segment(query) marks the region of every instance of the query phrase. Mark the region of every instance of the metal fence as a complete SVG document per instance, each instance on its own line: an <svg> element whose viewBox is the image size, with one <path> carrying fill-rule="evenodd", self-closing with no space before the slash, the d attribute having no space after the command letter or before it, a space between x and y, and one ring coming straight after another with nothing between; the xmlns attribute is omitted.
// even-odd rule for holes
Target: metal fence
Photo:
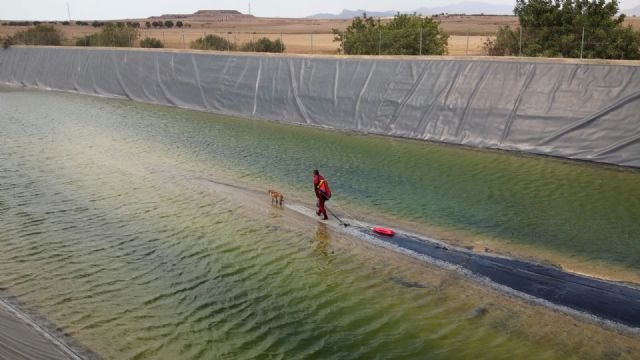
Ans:
<svg viewBox="0 0 640 360"><path fill-rule="evenodd" d="M13 42L17 44L38 45L62 45L123 46L140 47L142 39L151 38L159 40L165 48L178 49L191 49L196 40L214 35L225 40L227 45L215 50L230 51L257 51L254 45L259 39L266 38L272 41L278 40L285 46L274 52L309 54L414 55L418 56L433 54L438 44L426 30L417 29L412 31L404 30L395 31L385 30L358 35L356 39L348 33L269 33L226 31L209 31L205 29L184 28L180 29L140 29L128 35L128 38L115 38L103 44L83 44L82 40L100 32L99 27L93 31L79 31L67 32L61 37L53 33L27 33L22 31L14 35ZM455 32L449 35L444 54L459 56L480 56L485 55L506 56L535 56L587 58L632 59L628 55L632 49L623 49L634 44L621 42L612 43L606 31L585 27L563 28L512 28L508 36L501 36L502 44L495 43L497 32L477 32L472 29ZM541 41L554 44L552 48L540 50ZM337 37L342 41L334 41Z"/></svg>
<svg viewBox="0 0 640 360"><path fill-rule="evenodd" d="M526 27L513 29L508 33L503 32L501 38L505 48L498 48L506 53L495 53L491 55L533 56L600 59L640 59L639 41L633 41L633 37L640 36L631 30L625 34L626 29L613 29L593 28L585 26L568 26L536 28Z"/></svg>

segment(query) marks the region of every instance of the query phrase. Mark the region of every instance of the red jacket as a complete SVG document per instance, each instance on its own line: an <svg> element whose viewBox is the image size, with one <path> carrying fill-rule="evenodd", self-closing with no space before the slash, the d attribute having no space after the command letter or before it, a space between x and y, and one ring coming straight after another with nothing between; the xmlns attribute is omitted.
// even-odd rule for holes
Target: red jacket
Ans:
<svg viewBox="0 0 640 360"><path fill-rule="evenodd" d="M320 198L323 194L325 199L329 199L331 196L331 191L329 187L327 182L322 175L314 175L313 184L314 182L314 189L317 197Z"/></svg>

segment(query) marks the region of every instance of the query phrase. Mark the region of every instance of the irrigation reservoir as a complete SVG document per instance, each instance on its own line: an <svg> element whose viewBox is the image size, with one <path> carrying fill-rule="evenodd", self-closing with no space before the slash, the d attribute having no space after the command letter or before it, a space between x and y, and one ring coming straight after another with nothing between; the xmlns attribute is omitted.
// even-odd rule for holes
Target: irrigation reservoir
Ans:
<svg viewBox="0 0 640 360"><path fill-rule="evenodd" d="M546 359L586 358L639 358L638 335L618 324L559 310L498 289L462 272L398 252L339 229L334 220L324 223L304 214L304 209L312 208L311 169L318 168L331 182L335 197L327 205L338 214L358 223L391 224L407 232L425 234L469 253L506 255L576 274L623 283L631 289L640 282L640 174L633 170L507 153L285 125L131 102L63 93L0 87L0 286L3 298L43 321L43 329L60 329L82 356L113 358L251 358L262 355L277 358L384 358L485 359L531 357ZM285 207L272 206L265 192L272 187L285 193Z"/></svg>

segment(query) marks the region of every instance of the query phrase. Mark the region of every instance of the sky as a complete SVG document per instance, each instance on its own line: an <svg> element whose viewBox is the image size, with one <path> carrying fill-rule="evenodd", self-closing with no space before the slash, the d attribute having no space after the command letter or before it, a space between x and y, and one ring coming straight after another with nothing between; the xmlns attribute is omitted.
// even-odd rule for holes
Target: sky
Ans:
<svg viewBox="0 0 640 360"><path fill-rule="evenodd" d="M135 18L145 18L151 16L164 14L191 13L203 9L226 9L237 10L247 14L250 1L226 0L209 1L201 0L0 0L0 20L67 20L67 2L70 8L71 19L78 20L101 20ZM293 0L252 0L251 5L251 13L256 16L265 17L303 17L319 13L338 13L343 9L355 10L360 9L371 11L385 11L389 10L408 11L421 7L435 7L467 1L477 1L475 0L397 0L393 1L385 0L309 0L305 1ZM620 9L626 9L640 4L640 0L620 0ZM515 0L477 0L481 2L511 5L515 5Z"/></svg>

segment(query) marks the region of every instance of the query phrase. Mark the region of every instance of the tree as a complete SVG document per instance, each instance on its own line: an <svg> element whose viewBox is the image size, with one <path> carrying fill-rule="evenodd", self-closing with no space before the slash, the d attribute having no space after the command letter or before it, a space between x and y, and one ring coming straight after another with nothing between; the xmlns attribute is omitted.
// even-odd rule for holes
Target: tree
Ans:
<svg viewBox="0 0 640 360"><path fill-rule="evenodd" d="M640 59L640 33L636 32L630 27L623 27L624 15L618 15L618 0L517 0L513 13L519 17L520 29L501 28L495 40L488 40L485 44L486 53L497 55L520 53L520 36L522 40L522 54L526 56L569 57L599 58L612 59ZM582 40L584 33L584 44Z"/></svg>
<svg viewBox="0 0 640 360"><path fill-rule="evenodd" d="M333 29L334 37L334 42L340 42L339 50L344 54L378 54L378 41L377 36L380 31L380 21L376 21L371 17L367 17L365 12L362 17L356 17L352 20L352 24L348 26L345 32L341 32L337 29Z"/></svg>
<svg viewBox="0 0 640 360"><path fill-rule="evenodd" d="M148 28L152 27L151 26L151 23L148 21L145 22L145 27Z"/></svg>
<svg viewBox="0 0 640 360"><path fill-rule="evenodd" d="M176 23L176 27L181 28L183 27L183 22L181 21L177 21Z"/></svg>
<svg viewBox="0 0 640 360"><path fill-rule="evenodd" d="M235 50L236 46L232 43L225 39L217 35L211 35L211 34L204 37L199 38L192 42L189 46L193 49L208 50L217 50L221 51L230 50Z"/></svg>
<svg viewBox="0 0 640 360"><path fill-rule="evenodd" d="M168 28L172 28L174 25L174 24L171 20L167 20L164 22L164 26Z"/></svg>
<svg viewBox="0 0 640 360"><path fill-rule="evenodd" d="M394 55L412 55L427 54L442 55L447 53L448 35L441 30L438 22L431 18L418 15L396 14L393 20L387 24L368 16L364 13L362 17L353 18L352 24L348 26L345 33L333 28L334 42L340 42L339 51L345 54L354 54L371 55L375 54Z"/></svg>
<svg viewBox="0 0 640 360"><path fill-rule="evenodd" d="M391 22L386 25L386 33L382 36L384 41L381 48L383 54L396 55L416 55L421 54L443 55L447 53L448 35L443 32L439 29L439 23L428 17L423 17L416 15L397 14Z"/></svg>

